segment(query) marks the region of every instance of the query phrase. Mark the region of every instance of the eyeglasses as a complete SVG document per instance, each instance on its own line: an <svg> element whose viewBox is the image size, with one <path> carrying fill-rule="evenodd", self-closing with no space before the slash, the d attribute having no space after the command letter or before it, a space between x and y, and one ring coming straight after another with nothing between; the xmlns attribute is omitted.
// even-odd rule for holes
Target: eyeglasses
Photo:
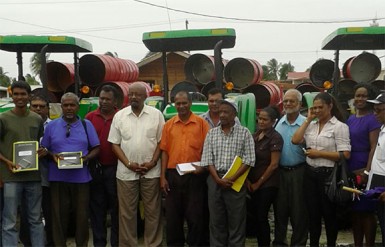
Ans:
<svg viewBox="0 0 385 247"><path fill-rule="evenodd" d="M70 135L70 127L71 127L69 123L67 123L66 128L67 126L66 131L66 137L68 138Z"/></svg>
<svg viewBox="0 0 385 247"><path fill-rule="evenodd" d="M378 114L379 113L380 113L385 110L385 108L374 108L373 111Z"/></svg>

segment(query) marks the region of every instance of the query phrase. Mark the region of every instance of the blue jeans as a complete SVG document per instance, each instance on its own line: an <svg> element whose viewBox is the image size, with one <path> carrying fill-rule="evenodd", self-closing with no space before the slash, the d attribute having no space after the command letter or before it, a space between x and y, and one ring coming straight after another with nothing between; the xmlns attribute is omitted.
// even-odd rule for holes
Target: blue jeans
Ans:
<svg viewBox="0 0 385 247"><path fill-rule="evenodd" d="M33 246L38 246L40 247L45 245L44 236L44 226L41 217L41 201L42 195L41 182L4 182L4 200L2 232L3 238L2 240L3 246L18 246L18 234L16 226L17 212L17 208L23 196L25 203L28 220L30 235L34 237L31 240Z"/></svg>

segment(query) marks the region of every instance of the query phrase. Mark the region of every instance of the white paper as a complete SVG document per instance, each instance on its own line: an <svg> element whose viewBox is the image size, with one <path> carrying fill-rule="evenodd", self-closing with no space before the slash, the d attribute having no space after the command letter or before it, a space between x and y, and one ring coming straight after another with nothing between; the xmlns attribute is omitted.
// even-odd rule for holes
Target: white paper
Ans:
<svg viewBox="0 0 385 247"><path fill-rule="evenodd" d="M31 156L32 155L32 151L28 150L26 151L20 151L18 154L19 157L26 156Z"/></svg>

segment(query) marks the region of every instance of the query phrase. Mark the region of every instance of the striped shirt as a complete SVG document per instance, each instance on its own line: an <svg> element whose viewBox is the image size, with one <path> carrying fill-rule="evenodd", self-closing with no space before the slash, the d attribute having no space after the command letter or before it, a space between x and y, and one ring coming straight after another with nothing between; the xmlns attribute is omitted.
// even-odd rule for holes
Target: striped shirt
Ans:
<svg viewBox="0 0 385 247"><path fill-rule="evenodd" d="M306 130L304 137L306 144L307 148L317 149L318 150L334 152L339 151L350 151L351 149L349 134L349 129L347 125L343 123L338 120L333 116L324 126L319 134L319 121L312 121ZM334 167L335 161L330 160L322 158L318 158L312 159L307 156L306 160L309 165L313 167Z"/></svg>
<svg viewBox="0 0 385 247"><path fill-rule="evenodd" d="M205 140L201 162L201 166L214 165L216 170L220 172L226 172L230 167L236 155L242 158L244 164L250 166L254 166L255 162L255 154L253 137L252 136L248 129L240 125L235 124L232 128L230 132L227 134L224 133L221 127L217 127L210 130L207 135Z"/></svg>

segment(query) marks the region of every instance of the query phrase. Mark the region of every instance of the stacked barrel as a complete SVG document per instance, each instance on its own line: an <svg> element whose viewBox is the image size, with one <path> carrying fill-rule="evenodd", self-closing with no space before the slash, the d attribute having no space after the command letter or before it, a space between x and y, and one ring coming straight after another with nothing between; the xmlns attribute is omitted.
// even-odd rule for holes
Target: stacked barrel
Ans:
<svg viewBox="0 0 385 247"><path fill-rule="evenodd" d="M129 84L137 81L139 74L139 70L135 62L130 60L112 57L107 55L93 54L88 54L81 57L79 61L79 74L82 85L86 85L90 89L88 93L82 92L82 97L90 97L99 95L101 87L104 85L110 85L114 87L118 90L118 96L117 103L119 108L123 107L129 104L128 97ZM48 91L57 95L56 102L59 102L60 96L65 92L75 92L74 77L74 65L72 64L60 63L55 61L47 63ZM146 82L141 82L146 87L148 95L152 89Z"/></svg>

